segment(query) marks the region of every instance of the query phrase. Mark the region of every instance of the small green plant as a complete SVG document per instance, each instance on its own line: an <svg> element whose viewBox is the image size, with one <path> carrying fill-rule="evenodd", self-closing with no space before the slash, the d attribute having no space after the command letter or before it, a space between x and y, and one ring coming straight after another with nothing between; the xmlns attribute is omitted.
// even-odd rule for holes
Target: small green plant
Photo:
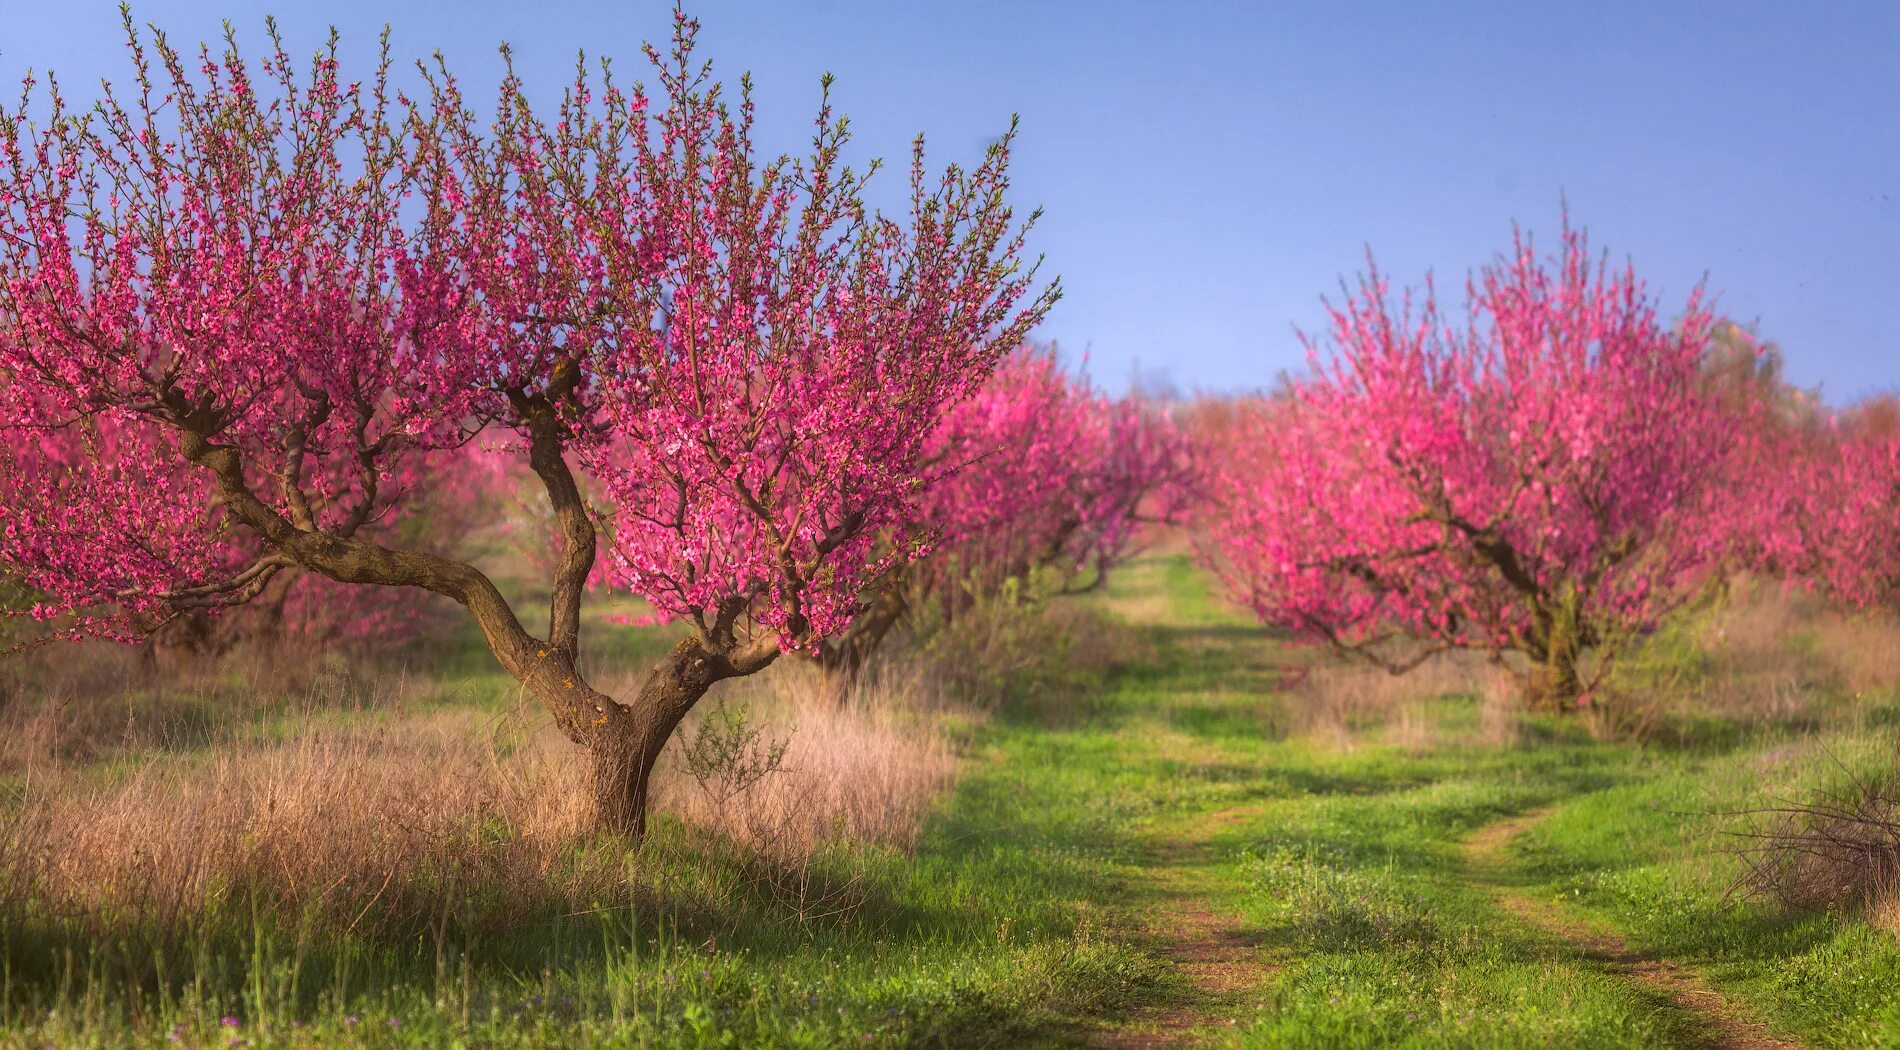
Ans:
<svg viewBox="0 0 1900 1050"><path fill-rule="evenodd" d="M963 585L954 609L934 602L920 608L910 628L919 655L950 694L966 702L989 706L1032 688L1043 671L1061 664L1073 640L1072 625L1051 614L1054 601L1062 593L1063 581L1054 570L1039 568L1006 579L997 587L980 586L974 578Z"/></svg>
<svg viewBox="0 0 1900 1050"><path fill-rule="evenodd" d="M685 740L681 749L684 769L715 804L722 807L773 774L782 770L790 738L769 738L764 728L751 719L748 704L720 704Z"/></svg>
<svg viewBox="0 0 1900 1050"><path fill-rule="evenodd" d="M1715 665L1707 646L1712 624L1722 608L1719 596L1707 596L1672 612L1650 633L1633 636L1619 645L1620 655L1601 678L1601 685L1584 699L1582 710L1591 733L1599 739L1644 741L1653 738L1672 714L1684 707L1701 707L1684 701L1707 693Z"/></svg>
<svg viewBox="0 0 1900 1050"><path fill-rule="evenodd" d="M30 607L34 596L31 591L12 578L0 572L0 652L26 640L27 635L22 629L24 611Z"/></svg>

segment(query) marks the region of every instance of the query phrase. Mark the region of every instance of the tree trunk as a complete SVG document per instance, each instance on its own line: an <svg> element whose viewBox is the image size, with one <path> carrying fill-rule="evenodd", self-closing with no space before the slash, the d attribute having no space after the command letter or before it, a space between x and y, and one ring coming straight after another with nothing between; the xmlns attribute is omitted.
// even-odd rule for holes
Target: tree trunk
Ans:
<svg viewBox="0 0 1900 1050"><path fill-rule="evenodd" d="M902 621L909 611L909 598L902 578L887 585L844 635L823 643L811 658L820 673L823 695L840 708L847 706L854 693L855 685L873 655L894 628Z"/></svg>
<svg viewBox="0 0 1900 1050"><path fill-rule="evenodd" d="M1533 654L1538 660L1526 683L1526 700L1532 709L1561 713L1574 710L1583 688L1577 665L1583 648L1578 612L1573 601L1563 601L1545 623L1542 652Z"/></svg>
<svg viewBox="0 0 1900 1050"><path fill-rule="evenodd" d="M1581 681L1578 673L1575 653L1554 649L1549 656L1532 670L1527 685L1527 702L1532 709L1561 713L1574 709L1581 692Z"/></svg>
<svg viewBox="0 0 1900 1050"><path fill-rule="evenodd" d="M652 771L671 734L671 727L662 732L657 723L642 720L625 733L606 734L590 742L589 749L596 826L603 831L624 836L638 842L644 838L649 807Z"/></svg>
<svg viewBox="0 0 1900 1050"><path fill-rule="evenodd" d="M583 741L589 752L597 823L603 830L640 840L646 832L653 769L681 721L718 681L757 672L778 655L775 644L743 651L710 648L698 637L683 639L652 668L632 704L623 705L606 698L598 716L583 731Z"/></svg>

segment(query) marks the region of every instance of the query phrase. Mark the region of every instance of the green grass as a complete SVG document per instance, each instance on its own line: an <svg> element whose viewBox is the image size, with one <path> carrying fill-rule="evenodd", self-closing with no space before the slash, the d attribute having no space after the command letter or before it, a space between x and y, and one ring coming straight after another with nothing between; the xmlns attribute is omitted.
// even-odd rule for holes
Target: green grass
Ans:
<svg viewBox="0 0 1900 1050"><path fill-rule="evenodd" d="M1874 930L1855 917L1835 914L1788 915L1770 906L1734 899L1726 892L1739 869L1726 850L1736 821L1711 816L1764 805L1764 782L1776 796L1799 798L1852 774L1893 767L1895 742L1889 733L1841 731L1810 740L1742 748L1729 754L1676 761L1655 775L1579 798L1523 838L1522 862L1549 894L1627 931L1658 953L1700 966L1719 984L1763 1006L1763 1011L1815 1043L1845 1047L1900 1044L1900 938Z"/></svg>
<svg viewBox="0 0 1900 1050"><path fill-rule="evenodd" d="M1351 749L1289 734L1282 689L1290 672L1314 658L1224 608L1186 558L1164 555L1129 565L1098 601L1144 636L1139 659L1105 674L1054 675L968 733L966 775L933 817L914 855L854 846L801 873L802 903L785 874L667 819L628 876L640 889L631 907L529 908L509 931L459 929L455 917L408 939L299 935L294 923L250 914L233 893L189 927L78 929L30 909L0 913L0 1046L496 1046L1068 1046L1102 1027L1145 1024L1168 1008L1204 1012L1209 1039L1247 1046L1701 1046L1708 1023L1505 912L1468 868L1459 843L1476 828L1515 813L1552 808L1506 855L1513 884L1611 925L1637 946L1687 964L1781 1033L1828 1046L1900 1045L1900 942L1851 916L1792 917L1722 898L1734 870L1711 812L1754 804L1766 771L1791 790L1835 775L1822 748L1784 732L1724 731L1719 746L1647 748L1591 742L1570 725L1541 723L1536 747L1475 744L1475 700L1437 703L1438 744L1404 748L1369 737ZM1236 1002L1213 1002L1164 962L1151 924L1158 846L1211 839L1207 901L1254 941L1263 979ZM1863 767L1891 760L1894 734L1874 717L1826 737L1829 751ZM504 704L508 685L472 657L441 692L440 703ZM652 648L653 636L628 632L627 645Z"/></svg>
<svg viewBox="0 0 1900 1050"><path fill-rule="evenodd" d="M1240 876L1228 908L1243 916L1274 972L1236 1038L1251 1046L1618 1046L1703 1045L1708 1024L1503 911L1466 868L1459 842L1476 828L1508 815L1551 806L1555 815L1535 826L1512 851L1514 883L1531 893L1574 904L1651 953L1699 968L1708 980L1779 1032L1826 1046L1900 1045L1900 942L1851 915L1788 917L1770 908L1726 899L1736 867L1720 814L1764 802L1764 766L1784 773L1770 781L1792 796L1845 774L1832 759L1862 772L1892 766L1895 739L1878 711L1862 711L1861 726L1818 740L1731 726L1692 747L1647 749L1591 742L1561 723L1537 726L1538 747L1487 747L1457 742L1456 730L1476 721L1470 701L1441 701L1437 718L1448 742L1420 751L1366 741L1347 754L1309 741L1248 732L1246 700L1220 686L1259 677L1260 641L1235 639L1176 563L1154 572L1173 586L1177 629L1163 668L1138 684L1125 709L1192 736L1201 790L1171 790L1170 805L1203 807L1259 800L1245 822L1218 835ZM1209 782L1238 771L1222 789Z"/></svg>

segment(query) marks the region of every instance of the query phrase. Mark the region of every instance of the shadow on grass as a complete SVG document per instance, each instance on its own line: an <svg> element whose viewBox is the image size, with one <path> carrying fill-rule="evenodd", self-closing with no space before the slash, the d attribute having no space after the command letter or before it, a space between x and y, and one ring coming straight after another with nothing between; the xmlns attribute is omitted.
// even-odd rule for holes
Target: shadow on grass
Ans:
<svg viewBox="0 0 1900 1050"><path fill-rule="evenodd" d="M219 884L199 907L149 915L104 911L80 914L17 898L0 901L0 959L7 975L5 1007L15 1014L58 1002L80 978L97 994L131 1005L176 1001L194 986L224 1002L243 997L275 962L314 976L286 1003L305 1015L320 1008L327 974L358 987L433 986L447 959L496 977L596 969L624 960L715 950L772 966L824 945L833 951L869 951L883 942L935 944L993 938L995 923L916 875L911 860L886 848L846 846L806 862L780 860L754 853L663 816L638 852L609 840L586 844L585 850L624 851L625 877L605 898L559 884L554 872L544 887L484 879L478 860L467 872L395 871L382 886L340 886L328 897L286 902L279 886Z"/></svg>

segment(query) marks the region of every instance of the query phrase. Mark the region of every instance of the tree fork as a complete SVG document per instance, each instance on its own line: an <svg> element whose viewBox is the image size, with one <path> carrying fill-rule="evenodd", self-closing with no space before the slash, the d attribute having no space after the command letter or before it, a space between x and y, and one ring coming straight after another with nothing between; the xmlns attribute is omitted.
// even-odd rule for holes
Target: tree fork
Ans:
<svg viewBox="0 0 1900 1050"><path fill-rule="evenodd" d="M566 646L530 635L492 581L474 567L420 551L398 549L301 530L250 492L238 453L188 429L182 445L187 458L213 472L223 503L237 519L304 568L342 582L421 588L448 596L469 610L498 662L544 706L568 738L588 751L593 767L595 812L601 828L638 837L644 832L651 771L675 727L716 681L762 669L778 655L773 638L742 647L731 636L729 617L722 616L713 647L696 637L684 640L650 672L632 706L592 688L576 665L581 594L595 555L593 532L572 477L558 453L558 437L536 430L534 464L562 518L565 548L558 572L550 632L570 640Z"/></svg>

